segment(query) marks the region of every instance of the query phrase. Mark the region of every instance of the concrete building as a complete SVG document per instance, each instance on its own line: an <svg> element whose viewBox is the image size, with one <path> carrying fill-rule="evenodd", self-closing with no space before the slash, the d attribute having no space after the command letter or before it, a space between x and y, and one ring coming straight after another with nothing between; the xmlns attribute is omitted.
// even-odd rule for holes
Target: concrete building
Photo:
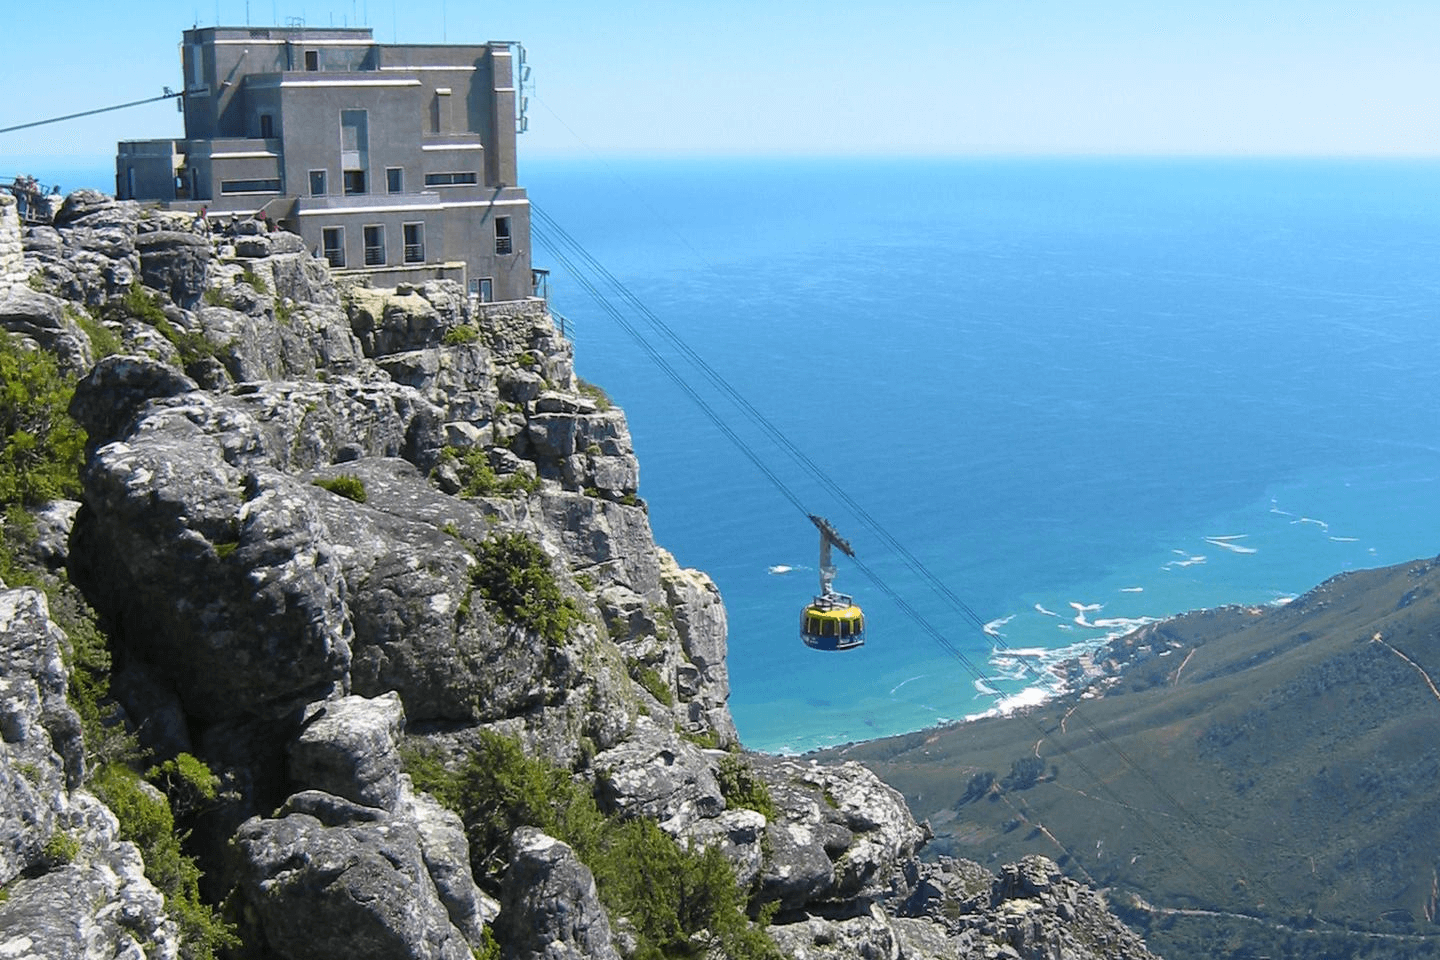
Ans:
<svg viewBox="0 0 1440 960"><path fill-rule="evenodd" d="M369 275L377 286L436 277L456 279L481 301L521 299L532 295L529 201L516 182L517 100L511 42L470 45L378 44L368 28L209 28L185 30L182 51L185 139L121 142L117 154L117 196L122 199L155 200L217 216L263 214L302 236L309 247L345 273Z"/></svg>

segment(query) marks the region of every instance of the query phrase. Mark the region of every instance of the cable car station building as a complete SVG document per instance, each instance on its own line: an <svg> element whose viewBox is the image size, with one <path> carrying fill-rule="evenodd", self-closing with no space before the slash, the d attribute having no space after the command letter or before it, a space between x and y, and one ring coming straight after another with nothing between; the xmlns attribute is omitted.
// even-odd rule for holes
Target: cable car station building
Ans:
<svg viewBox="0 0 1440 960"><path fill-rule="evenodd" d="M369 277L376 286L441 277L457 280L479 301L523 299L532 295L529 201L516 182L517 100L511 42L455 45L377 44L369 28L210 28L185 30L182 49L185 140L121 141L117 155L117 197L206 211L209 217L259 214L298 234L337 270Z"/></svg>

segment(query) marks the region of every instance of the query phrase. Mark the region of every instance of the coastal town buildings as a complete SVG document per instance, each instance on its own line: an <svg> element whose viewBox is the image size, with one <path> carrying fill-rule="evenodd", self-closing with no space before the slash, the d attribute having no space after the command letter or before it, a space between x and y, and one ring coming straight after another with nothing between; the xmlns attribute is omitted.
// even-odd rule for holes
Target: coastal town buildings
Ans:
<svg viewBox="0 0 1440 960"><path fill-rule="evenodd" d="M529 201L516 180L517 99L513 42L456 45L375 43L370 28L291 28L210 27L184 30L182 47L184 139L121 141L116 157L117 196L195 210L214 220L232 216L260 216L296 233L337 270L367 276L376 286L441 277L457 280L479 301L522 299L532 295Z"/></svg>

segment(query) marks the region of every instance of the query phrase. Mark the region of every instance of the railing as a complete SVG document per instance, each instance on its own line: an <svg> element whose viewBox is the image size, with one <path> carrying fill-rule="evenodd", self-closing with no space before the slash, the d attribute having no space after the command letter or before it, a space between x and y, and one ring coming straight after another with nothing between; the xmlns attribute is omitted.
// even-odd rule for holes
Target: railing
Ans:
<svg viewBox="0 0 1440 960"><path fill-rule="evenodd" d="M325 248L324 255L330 266L337 268L343 268L345 265L345 258L343 248L335 247L333 248Z"/></svg>
<svg viewBox="0 0 1440 960"><path fill-rule="evenodd" d="M364 261L367 266L380 266L385 265L386 261L385 249L384 245L369 245L367 244L364 249Z"/></svg>
<svg viewBox="0 0 1440 960"><path fill-rule="evenodd" d="M495 243L495 251L497 255L507 255L512 253L512 241L510 236L497 236Z"/></svg>
<svg viewBox="0 0 1440 960"><path fill-rule="evenodd" d="M424 262L425 258L424 247L423 243L408 243L404 245L404 261L407 263L417 263Z"/></svg>

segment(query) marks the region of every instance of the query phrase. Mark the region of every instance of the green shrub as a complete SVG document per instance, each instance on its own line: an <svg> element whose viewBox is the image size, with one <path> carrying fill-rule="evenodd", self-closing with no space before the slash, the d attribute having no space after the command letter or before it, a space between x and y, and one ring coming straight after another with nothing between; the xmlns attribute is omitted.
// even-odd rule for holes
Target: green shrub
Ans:
<svg viewBox="0 0 1440 960"><path fill-rule="evenodd" d="M157 327L166 323L166 318L157 297L147 292L138 280L134 280L120 300L117 306L109 304L107 312L113 313L117 312Z"/></svg>
<svg viewBox="0 0 1440 960"><path fill-rule="evenodd" d="M720 759L717 771L717 780L728 806L749 809L759 812L769 820L776 820L777 814L767 785L754 771L748 762L736 754L728 754Z"/></svg>
<svg viewBox="0 0 1440 960"><path fill-rule="evenodd" d="M175 757L149 769L146 774L146 779L158 786L166 795L174 812L183 818L203 809L217 799L220 781L204 762L188 753L182 752Z"/></svg>
<svg viewBox="0 0 1440 960"><path fill-rule="evenodd" d="M477 547L477 563L471 570L472 584L499 620L521 626L540 635L552 644L558 645L566 639L570 629L583 618L578 605L560 591L547 554L532 540L520 532L491 537Z"/></svg>
<svg viewBox="0 0 1440 960"><path fill-rule="evenodd" d="M484 448L474 447L463 449L447 446L442 452L442 459L455 465L461 484L459 495L463 498L471 498L493 496L504 496L521 493L528 494L534 492L540 485L539 479L519 471L503 476L497 475L490 465Z"/></svg>
<svg viewBox="0 0 1440 960"><path fill-rule="evenodd" d="M517 826L531 825L570 845L593 873L600 898L613 916L624 916L633 924L639 960L724 956L733 960L779 960L781 954L761 929L751 926L745 914L745 896L727 859L714 846L698 850L682 847L649 818L626 820L603 816L588 787L552 764L527 754L517 741L483 730L477 747L453 773L432 755L407 750L406 769L419 789L426 790L459 815L467 826L474 875L493 891L504 862L510 834Z"/></svg>
<svg viewBox="0 0 1440 960"><path fill-rule="evenodd" d="M607 393L600 387L581 378L577 378L577 389L580 394L592 400L599 411L608 411L613 405Z"/></svg>
<svg viewBox="0 0 1440 960"><path fill-rule="evenodd" d="M475 343L479 338L479 331L474 327L466 324L448 328L442 339L442 345L453 346Z"/></svg>
<svg viewBox="0 0 1440 960"><path fill-rule="evenodd" d="M167 911L179 924L182 940L181 955L189 960L214 960L217 950L238 946L240 942L232 926L200 899L198 883L201 874L193 859L183 852L170 805L164 797L146 790L139 775L122 763L108 763L94 774L91 787L115 814L119 822L121 838L136 843L145 862L145 875L164 896Z"/></svg>
<svg viewBox="0 0 1440 960"><path fill-rule="evenodd" d="M330 478L316 478L312 484L335 494L346 498L358 503L365 503L367 499L367 494L362 480L358 476L347 474L343 474Z"/></svg>
<svg viewBox="0 0 1440 960"><path fill-rule="evenodd" d="M222 289L214 287L208 287L203 291L202 298L202 302L209 306L216 306L230 308L234 307L234 301L232 297Z"/></svg>
<svg viewBox="0 0 1440 960"><path fill-rule="evenodd" d="M529 351L525 351L518 356L516 361L519 366L526 367L533 367L539 365L539 360L533 352Z"/></svg>
<svg viewBox="0 0 1440 960"><path fill-rule="evenodd" d="M84 430L66 413L74 387L59 371L52 356L45 351L24 349L16 337L0 332L0 508L35 506L56 498L78 498L80 491L79 474L85 440Z"/></svg>
<svg viewBox="0 0 1440 960"><path fill-rule="evenodd" d="M49 838L43 848L43 855L47 863L52 867L61 866L73 862L80 852L80 841L65 831L56 831Z"/></svg>

